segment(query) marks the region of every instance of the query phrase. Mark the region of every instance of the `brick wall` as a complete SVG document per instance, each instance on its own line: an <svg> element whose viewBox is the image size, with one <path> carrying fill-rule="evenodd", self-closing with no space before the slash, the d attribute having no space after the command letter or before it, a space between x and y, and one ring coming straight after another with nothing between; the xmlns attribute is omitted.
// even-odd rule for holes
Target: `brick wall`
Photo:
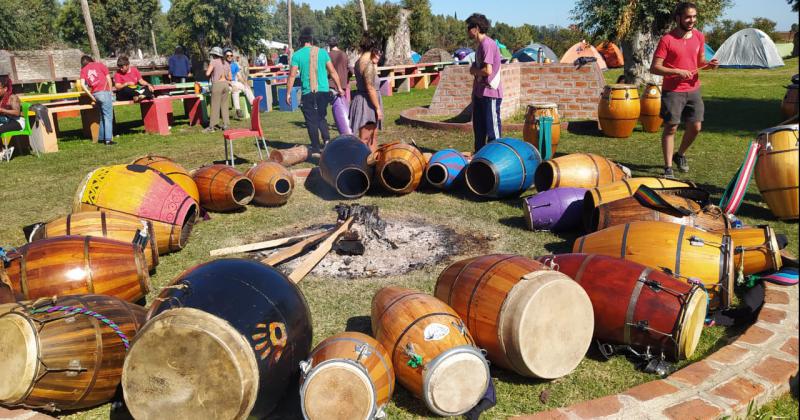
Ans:
<svg viewBox="0 0 800 420"><path fill-rule="evenodd" d="M525 108L528 104L536 102L553 102L557 104L562 119L575 120L596 119L597 103L605 83L602 72L596 63L578 68L570 64L553 63L549 64L529 63L503 64L501 72L504 96L501 108L501 118L508 118ZM430 106L430 113L434 115L456 115L462 112L470 105L472 80L468 66L446 66Z"/></svg>

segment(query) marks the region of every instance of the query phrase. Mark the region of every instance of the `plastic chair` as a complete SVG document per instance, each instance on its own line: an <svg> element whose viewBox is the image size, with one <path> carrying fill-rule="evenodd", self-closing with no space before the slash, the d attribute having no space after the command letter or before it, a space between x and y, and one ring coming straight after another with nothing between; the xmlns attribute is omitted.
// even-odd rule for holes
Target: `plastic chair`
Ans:
<svg viewBox="0 0 800 420"><path fill-rule="evenodd" d="M31 105L28 103L21 103L21 111L20 115L25 118L25 126L22 130L5 132L0 137L5 148L0 154L0 160L4 157L9 162L14 149L13 147L9 147L10 139L15 136L28 136L29 140L32 130L30 120L28 117L29 109ZM38 150L34 150L38 157L39 155Z"/></svg>
<svg viewBox="0 0 800 420"><path fill-rule="evenodd" d="M261 150L262 141L265 153L268 153L268 148L266 140L264 137L259 116L259 104L263 97L259 96L254 98L252 105L250 114L251 128L247 129L242 128L225 130L223 133L225 144L226 164L230 158L230 165L234 166L233 140L250 137L255 137L258 152L260 160L264 160Z"/></svg>

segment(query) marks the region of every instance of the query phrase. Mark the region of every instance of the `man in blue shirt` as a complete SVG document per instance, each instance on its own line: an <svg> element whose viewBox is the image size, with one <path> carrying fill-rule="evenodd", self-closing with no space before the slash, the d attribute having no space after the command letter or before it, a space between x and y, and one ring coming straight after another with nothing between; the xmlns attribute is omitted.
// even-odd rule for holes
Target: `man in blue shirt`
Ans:
<svg viewBox="0 0 800 420"><path fill-rule="evenodd" d="M175 50L175 53L169 57L168 64L168 69L170 80L174 83L182 83L186 82L187 78L192 76L190 62L187 56L185 55L182 47L178 46Z"/></svg>
<svg viewBox="0 0 800 420"><path fill-rule="evenodd" d="M248 70L242 68L239 64L240 57L238 51L235 52L230 49L225 49L225 58L228 63L230 63L232 80L231 81L232 97L234 108L236 111L236 117L239 119L243 118L239 97L240 93L244 92L245 96L251 105L255 97L249 87L249 83L247 75Z"/></svg>

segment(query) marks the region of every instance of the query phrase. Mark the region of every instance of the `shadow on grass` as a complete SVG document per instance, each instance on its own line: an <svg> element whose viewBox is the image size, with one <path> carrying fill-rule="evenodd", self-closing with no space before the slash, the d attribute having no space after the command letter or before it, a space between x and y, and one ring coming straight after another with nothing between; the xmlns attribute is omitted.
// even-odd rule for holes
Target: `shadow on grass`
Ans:
<svg viewBox="0 0 800 420"><path fill-rule="evenodd" d="M727 134L737 131L743 131L752 133L754 137L759 132L771 125L776 125L782 121L780 117L780 99L731 98L707 97L703 99L705 107L705 120L703 124L703 131ZM765 121L774 121L774 124L763 125Z"/></svg>
<svg viewBox="0 0 800 420"><path fill-rule="evenodd" d="M372 336L371 317L364 315L349 317L346 323L345 331L350 332L359 332L368 335Z"/></svg>

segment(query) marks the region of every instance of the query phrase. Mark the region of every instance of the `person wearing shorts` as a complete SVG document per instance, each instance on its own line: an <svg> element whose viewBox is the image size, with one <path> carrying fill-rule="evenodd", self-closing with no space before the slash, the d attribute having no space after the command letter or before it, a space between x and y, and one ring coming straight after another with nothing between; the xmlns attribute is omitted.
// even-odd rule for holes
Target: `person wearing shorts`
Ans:
<svg viewBox="0 0 800 420"><path fill-rule="evenodd" d="M704 49L705 39L703 34L694 27L697 21L697 6L689 2L682 2L677 5L673 15L677 26L659 40L650 70L652 74L663 76L661 108L661 116L664 120L664 129L662 135L662 149L664 160L664 177L674 178L672 163L676 163L682 172L688 172L689 168L685 154L701 130L704 117L704 108L698 71L704 68L717 68L719 63L716 59L706 62ZM682 140L677 152L674 151L674 139L677 128L681 121L686 125Z"/></svg>

